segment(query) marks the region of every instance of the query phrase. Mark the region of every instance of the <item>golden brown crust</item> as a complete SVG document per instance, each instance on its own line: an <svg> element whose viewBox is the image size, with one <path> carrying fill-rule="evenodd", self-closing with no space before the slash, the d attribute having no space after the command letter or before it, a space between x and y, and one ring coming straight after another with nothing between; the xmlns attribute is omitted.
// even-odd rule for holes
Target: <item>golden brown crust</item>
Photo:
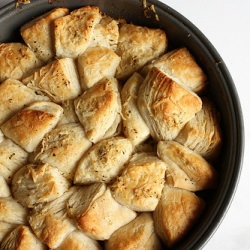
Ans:
<svg viewBox="0 0 250 250"><path fill-rule="evenodd" d="M41 66L42 62L37 58L33 51L26 46L26 45L19 43L0 43L0 82L1 82L9 78L11 78L19 80L30 73L33 70Z"/></svg>
<svg viewBox="0 0 250 250"><path fill-rule="evenodd" d="M128 139L121 137L114 137L109 139L105 139L99 142L89 149L87 153L82 157L77 167L74 178L74 184L85 184L97 182L103 182L108 183L115 179L120 173L125 166L124 165L128 160L132 153L133 148L131 143Z"/></svg>
<svg viewBox="0 0 250 250"><path fill-rule="evenodd" d="M217 185L217 172L209 162L208 162L202 157L200 155L176 142L172 141L162 141L158 143L157 150L160 159L161 159L165 162L167 166L166 175L166 181L168 185L175 187L186 189L190 191L197 191L207 189L215 188Z"/></svg>
<svg viewBox="0 0 250 250"><path fill-rule="evenodd" d="M74 194L68 201L69 212L76 221L79 227L90 237L97 240L104 240L109 239L112 233L122 226L128 223L136 217L136 213L133 211L119 204L113 199L109 188L104 185L106 184L92 184L91 186L83 187L81 191L87 197L87 202L81 194L81 201ZM91 187L98 187L102 190L97 190ZM85 192L87 187L88 193ZM93 193L89 193L90 190Z"/></svg>
<svg viewBox="0 0 250 250"><path fill-rule="evenodd" d="M82 127L79 123L69 123L62 125L58 126L45 135L42 140L39 144L31 158L33 161L47 163L54 167L58 169L63 176L71 181L73 179L78 162L86 151L92 146L91 142L86 139L84 131Z"/></svg>
<svg viewBox="0 0 250 250"><path fill-rule="evenodd" d="M142 212L149 211L153 211L157 205L160 198L162 189L164 185L164 180L166 167L165 163L156 156L144 153L140 153L135 155L131 158L123 172L111 186L112 195L116 201L125 206L135 211Z"/></svg>
<svg viewBox="0 0 250 250"><path fill-rule="evenodd" d="M195 117L190 120L179 133L175 140L185 146L198 153L205 158L211 161L216 160L220 152L222 144L222 132L220 126L220 119L219 114L214 104L210 99L206 98L202 98L202 109L196 113Z"/></svg>
<svg viewBox="0 0 250 250"><path fill-rule="evenodd" d="M40 95L40 94L35 92L35 90L33 90L27 87L21 82L19 80L11 79L6 79L5 81L0 84L0 124L1 124L8 119L16 112L35 101L44 100L48 101L49 99L48 97Z"/></svg>
<svg viewBox="0 0 250 250"><path fill-rule="evenodd" d="M194 117L195 113L201 110L202 106L202 100L194 93L184 88L172 80L159 69L154 67L150 71L144 81L139 90L138 107L142 116L149 127L153 138L157 141L164 140L171 140L175 138L186 123Z"/></svg>
<svg viewBox="0 0 250 250"><path fill-rule="evenodd" d="M49 97L51 100L57 103L60 103L67 100L73 99L80 95L81 91L80 83L79 82L77 69L74 60L70 58L65 58L61 59L57 59L49 63L37 70L27 77L23 78L22 82L29 87L35 90L38 90Z"/></svg>
<svg viewBox="0 0 250 250"><path fill-rule="evenodd" d="M71 184L59 173L58 169L52 167L48 164L30 164L23 167L16 172L13 178L12 183L12 191L13 195L22 205L26 207L31 208L35 206L40 203L48 202L54 200L62 195L67 191Z"/></svg>
<svg viewBox="0 0 250 250"><path fill-rule="evenodd" d="M129 250L133 249L140 250L158 250L162 249L160 242L154 230L154 224L152 216L150 213L142 213L137 216L134 220L122 227L117 230L111 235L110 239L105 242L105 250Z"/></svg>
<svg viewBox="0 0 250 250"><path fill-rule="evenodd" d="M21 225L17 227L7 235L1 243L1 249L4 250L15 249L28 250L33 249L40 250L44 250L48 248L40 242L36 237L28 226L25 226Z"/></svg>
<svg viewBox="0 0 250 250"><path fill-rule="evenodd" d="M77 64L79 73L80 81L83 90L84 89L85 90L91 87L100 80L105 77L114 77L116 70L117 67L120 61L120 57L112 50L108 48L102 47L92 47L94 48L89 48L81 55L77 58Z"/></svg>
<svg viewBox="0 0 250 250"><path fill-rule="evenodd" d="M113 124L117 116L121 110L120 96L118 90L118 83L116 79L111 77L112 78L106 78L102 80L84 92L80 97L75 99L74 104L76 113L80 121L84 128L86 136L91 142L95 143L102 139L102 138L108 130Z"/></svg>
<svg viewBox="0 0 250 250"><path fill-rule="evenodd" d="M53 38L53 21L58 18L66 15L70 12L67 8L55 8L50 11L27 23L22 26L20 32L22 37L24 41L31 50L35 53L38 58L45 62L46 62L55 56L55 50Z"/></svg>
<svg viewBox="0 0 250 250"><path fill-rule="evenodd" d="M200 216L204 209L205 205L204 201L192 192L181 189L176 188L172 188L166 185L163 190L161 199L156 209L153 214L156 232L160 237L165 244L170 247L177 243L178 241L182 239L185 234L192 228Z"/></svg>
<svg viewBox="0 0 250 250"><path fill-rule="evenodd" d="M141 72L143 76L147 76L146 75L153 66L158 68L179 84L180 84L193 91L196 93L201 93L206 88L207 84L207 78L205 74L192 55L187 48L183 47L183 48L176 49L169 52L154 60L143 68Z"/></svg>
<svg viewBox="0 0 250 250"><path fill-rule="evenodd" d="M77 250L100 250L102 249L98 242L92 239L85 235L82 231L78 230L75 230L68 235L60 245L60 246L55 249L56 250L68 250L72 249Z"/></svg>
<svg viewBox="0 0 250 250"><path fill-rule="evenodd" d="M72 231L77 230L72 220L67 216L66 205L67 201L75 191L74 187L68 191L58 198L50 202L41 204L30 211L28 219L31 227L36 236L45 244L50 248L54 249L58 247L63 241Z"/></svg>
<svg viewBox="0 0 250 250"><path fill-rule="evenodd" d="M8 137L28 152L32 152L37 146L42 139L45 134L55 127L63 111L61 107L55 103L49 102L37 102L30 105L26 108L20 111L13 116L2 125L1 128L4 135Z"/></svg>
<svg viewBox="0 0 250 250"><path fill-rule="evenodd" d="M60 58L65 57L70 57L75 58L79 55L82 54L89 45L93 31L95 26L101 19L101 15L98 7L94 6L87 6L80 8L73 11L68 15L57 19L54 22L54 30L55 40L56 56Z"/></svg>
<svg viewBox="0 0 250 250"><path fill-rule="evenodd" d="M126 79L130 76L136 71L137 71L142 67L148 62L153 59L159 56L165 52L167 45L167 39L166 35L164 31L159 29L151 29L146 27L138 26L131 24L125 24L127 23L121 25L119 32L120 32L116 53L121 57L121 61L117 69L116 76L119 79Z"/></svg>
<svg viewBox="0 0 250 250"><path fill-rule="evenodd" d="M0 221L3 222L16 225L21 224L25 225L27 224L27 220L28 210L25 208L13 198L11 197L0 197Z"/></svg>

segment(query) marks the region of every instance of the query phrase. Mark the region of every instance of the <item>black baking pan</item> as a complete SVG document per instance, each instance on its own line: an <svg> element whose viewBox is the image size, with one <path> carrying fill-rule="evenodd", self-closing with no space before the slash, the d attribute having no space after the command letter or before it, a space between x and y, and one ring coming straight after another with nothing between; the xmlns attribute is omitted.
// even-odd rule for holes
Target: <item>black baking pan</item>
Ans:
<svg viewBox="0 0 250 250"><path fill-rule="evenodd" d="M199 249L203 247L217 229L229 208L239 181L242 164L244 147L244 133L242 112L236 88L231 76L223 60L216 50L203 33L199 30L188 20L176 11L168 6L158 1L154 0L146 1L148 7L152 7L145 10L142 1L136 0L73 0L55 1L41 0L34 0L29 4L16 7L14 1L0 9L0 42L21 41L21 37L19 31L20 26L32 18L36 17L53 8L63 6L72 9L80 7L84 5L98 5L102 11L116 18L124 18L129 22L140 25L145 25L151 27L159 27L165 30L169 40L170 48L176 48L182 46L186 46L194 56L207 75L209 83L209 95L215 103L221 115L221 125L223 133L223 145L221 154L216 166L220 176L218 188L205 194L208 204L207 209L197 224L190 232L174 249Z"/></svg>

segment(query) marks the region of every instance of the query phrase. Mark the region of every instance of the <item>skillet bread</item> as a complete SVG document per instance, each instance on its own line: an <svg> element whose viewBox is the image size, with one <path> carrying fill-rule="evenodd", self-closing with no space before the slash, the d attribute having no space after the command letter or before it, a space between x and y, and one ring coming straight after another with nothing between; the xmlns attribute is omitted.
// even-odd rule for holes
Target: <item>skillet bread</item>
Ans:
<svg viewBox="0 0 250 250"><path fill-rule="evenodd" d="M77 9L58 7L28 21L19 28L21 41L0 43L0 249L111 250L158 250L175 247L193 228L204 212L212 191L218 187L219 177L220 150L223 144L223 135L220 126L220 115L215 103L209 96L209 81L197 55L193 55L191 49L168 41L167 32L155 26L147 27L105 13L98 6L83 6Z"/></svg>

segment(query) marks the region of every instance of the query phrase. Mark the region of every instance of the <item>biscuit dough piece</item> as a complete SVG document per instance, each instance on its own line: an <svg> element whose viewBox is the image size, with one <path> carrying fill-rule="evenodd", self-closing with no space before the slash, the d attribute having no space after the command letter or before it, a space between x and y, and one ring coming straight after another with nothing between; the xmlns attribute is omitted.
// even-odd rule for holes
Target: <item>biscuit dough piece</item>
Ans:
<svg viewBox="0 0 250 250"><path fill-rule="evenodd" d="M126 207L121 205L115 201L112 197L110 190L104 183L96 183L89 186L83 186L74 194L71 197L68 201L68 212L70 216L74 218L78 225L83 231L87 235L92 238L96 240L106 240L110 238L111 234L119 228L133 220L136 216L136 213Z"/></svg>
<svg viewBox="0 0 250 250"><path fill-rule="evenodd" d="M42 62L38 59L32 50L25 45L21 43L0 43L0 82L2 82L7 79L10 78L19 80L24 77L28 75L31 71L41 66L42 66Z"/></svg>
<svg viewBox="0 0 250 250"><path fill-rule="evenodd" d="M55 50L53 38L53 32L54 34L53 25L53 21L58 18L67 15L70 11L66 8L55 8L50 11L30 21L22 26L20 31L22 37L24 41L27 45L36 55L40 59L45 62L49 61L51 59L55 56Z"/></svg>
<svg viewBox="0 0 250 250"><path fill-rule="evenodd" d="M95 47L89 48L82 54L78 57L77 62L78 69L79 73L81 86L85 90L91 87L100 80L105 77L114 77L117 67L120 62L120 57L112 50L108 48L97 46L99 47Z"/></svg>
<svg viewBox="0 0 250 250"><path fill-rule="evenodd" d="M153 59L163 54L167 47L167 39L166 35L164 31L160 29L153 29L146 27L139 26L125 23L121 25L119 32L119 38L116 53L121 57L121 61L117 69L116 76L119 79L126 79L132 75L132 74L140 69L147 63Z"/></svg>
<svg viewBox="0 0 250 250"><path fill-rule="evenodd" d="M137 216L134 220L122 227L117 230L111 235L110 239L105 242L105 250L129 250L133 249L140 250L158 250L162 249L161 244L154 230L154 224L153 219L151 213L142 213Z"/></svg>
<svg viewBox="0 0 250 250"><path fill-rule="evenodd" d="M40 204L34 207L31 211L28 218L29 223L33 231L38 238L51 249L59 247L68 235L72 232L76 230L74 223L67 215L66 205L67 201L72 195L75 191L76 187L71 187L68 191L58 198L50 202Z"/></svg>
<svg viewBox="0 0 250 250"><path fill-rule="evenodd" d="M12 141L12 140L5 138L0 144L0 176L2 176L8 184L10 183L15 172L20 168L27 163L28 157L28 153L23 149Z"/></svg>
<svg viewBox="0 0 250 250"><path fill-rule="evenodd" d="M195 114L195 117L190 120L179 133L175 140L181 144L187 147L209 160L215 160L219 155L222 144L222 132L220 126L220 119L219 114L214 104L210 99L206 98L202 98L203 105L201 110Z"/></svg>
<svg viewBox="0 0 250 250"><path fill-rule="evenodd" d="M37 70L27 77L22 79L22 82L29 87L36 90L40 91L49 97L53 102L60 103L64 101L76 98L81 93L81 89L78 77L78 72L74 60L70 58L64 58L62 59L57 59L51 62Z"/></svg>
<svg viewBox="0 0 250 250"><path fill-rule="evenodd" d="M184 237L187 233L194 225L204 210L205 206L204 200L199 197L192 192L186 190L170 187L166 184L163 189L162 195L158 205L153 213L154 222L156 232L165 244L169 247L173 246L175 244Z"/></svg>
<svg viewBox="0 0 250 250"><path fill-rule="evenodd" d="M78 250L100 250L102 249L98 242L92 239L87 236L82 232L79 230L75 230L68 235L60 245L60 246L55 249L56 250L67 250L71 249Z"/></svg>
<svg viewBox="0 0 250 250"><path fill-rule="evenodd" d="M126 82L122 89L121 94L122 110L123 126L123 130L124 134L132 143L135 146L143 142L150 137L150 131L139 111L137 104L138 92L141 85L144 79L141 75L135 72Z"/></svg>
<svg viewBox="0 0 250 250"><path fill-rule="evenodd" d="M95 26L100 22L101 18L101 14L98 7L94 6L86 6L81 8L80 8L73 11L68 15L58 18L54 22L54 30L55 42L56 56L59 58L68 57L75 58L84 52L89 45L92 37Z"/></svg>
<svg viewBox="0 0 250 250"><path fill-rule="evenodd" d="M172 80L165 74L157 68L153 67L150 71L144 81L139 90L138 101L138 107L142 116L150 129L152 137L157 141L164 140L171 140L175 138L186 123L194 117L197 112L201 110L202 106L202 101L196 94L183 87Z"/></svg>
<svg viewBox="0 0 250 250"><path fill-rule="evenodd" d="M85 184L97 182L110 182L119 175L119 174L124 167L124 165L128 160L132 153L133 148L131 143L128 139L121 137L114 137L112 138L103 140L99 142L90 148L87 153L83 156L79 163L75 174L74 181L75 184Z"/></svg>
<svg viewBox="0 0 250 250"><path fill-rule="evenodd" d="M206 88L207 84L207 78L205 74L192 55L187 48L183 47L184 48L179 48L168 52L160 57L154 60L148 64L142 69L141 73L144 77L148 73L151 68L156 67L158 68L171 78L171 79L180 84L197 93L201 93Z"/></svg>
<svg viewBox="0 0 250 250"><path fill-rule="evenodd" d="M59 125L44 136L44 137L38 146L32 157L35 162L41 162L50 164L52 166L57 168L62 175L66 178L71 180L73 179L78 162L83 155L91 146L91 142L86 139L84 131L80 123L69 123L67 124Z"/></svg>
<svg viewBox="0 0 250 250"><path fill-rule="evenodd" d="M115 200L121 204L135 211L141 212L150 211L154 211L157 205L160 198L162 189L164 185L164 182L166 166L164 162L157 157L153 155L145 153L140 153L133 156L128 163L126 167L122 173L117 179L111 187L112 194Z"/></svg>
<svg viewBox="0 0 250 250"><path fill-rule="evenodd" d="M166 181L169 186L171 186L186 189L190 191L197 191L207 189L215 188L217 185L217 172L210 163L206 161L203 157L193 151L182 145L176 142L172 141L160 141L157 146L157 150L159 158L163 160L167 164L166 177Z"/></svg>
<svg viewBox="0 0 250 250"><path fill-rule="evenodd" d="M0 124L1 124L8 119L18 111L22 109L33 102L38 101L49 101L49 98L34 90L25 86L23 83L18 80L12 79L8 79L6 80L0 84Z"/></svg>
<svg viewBox="0 0 250 250"><path fill-rule="evenodd" d="M57 124L61 116L63 111L62 107L54 103L50 102L35 102L30 105L26 108L21 110L4 123L1 127L2 131L6 137L8 137L28 152L34 151L37 146L40 142L46 133L53 129Z"/></svg>
<svg viewBox="0 0 250 250"><path fill-rule="evenodd" d="M34 207L37 204L47 202L54 200L62 195L67 191L71 184L59 173L58 169L54 168L47 164L28 164L17 171L14 176L12 182L12 191L14 198L18 200L23 206L30 208Z"/></svg>
<svg viewBox="0 0 250 250"><path fill-rule="evenodd" d="M25 208L19 203L11 197L0 197L0 222L2 222L16 225L19 224L27 224L27 216L28 212L26 208Z"/></svg>
<svg viewBox="0 0 250 250"><path fill-rule="evenodd" d="M28 226L21 225L17 227L6 236L0 245L2 250L16 249L25 250L35 249L38 250L46 250L47 248L46 246L39 241Z"/></svg>
<svg viewBox="0 0 250 250"><path fill-rule="evenodd" d="M105 134L108 130L113 124L117 117L117 115L121 113L121 108L120 95L118 89L118 83L116 79L112 77L101 80L92 87L85 91L80 97L75 99L74 104L76 113L80 121L84 128L86 136L91 142L95 143L102 139Z"/></svg>
<svg viewBox="0 0 250 250"><path fill-rule="evenodd" d="M100 46L108 48L114 51L116 50L118 42L119 34L119 30L118 21L109 16L105 15L104 14L102 18L100 21L95 27L93 31L93 34L91 38L91 42L89 44L90 47L96 47Z"/></svg>

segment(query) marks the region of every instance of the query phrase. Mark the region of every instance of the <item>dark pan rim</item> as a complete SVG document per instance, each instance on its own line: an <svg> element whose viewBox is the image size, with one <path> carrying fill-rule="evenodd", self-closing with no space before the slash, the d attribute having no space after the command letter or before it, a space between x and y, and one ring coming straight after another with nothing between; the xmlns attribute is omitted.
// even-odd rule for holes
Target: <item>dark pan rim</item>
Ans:
<svg viewBox="0 0 250 250"><path fill-rule="evenodd" d="M156 0L151 0L147 1L148 5L154 4L156 11L166 14L170 18L189 33L194 41L200 46L209 59L214 62L216 72L220 79L223 88L227 96L229 108L232 118L233 123L231 128L232 136L229 155L228 154L230 164L227 168L225 173L226 177L222 181L221 186L205 219L199 226L192 231L192 235L186 239L178 247L178 249L200 249L205 245L215 232L223 220L234 198L240 178L244 154L244 124L242 111L240 102L235 85L226 65L218 52L202 32L192 23L182 15L175 10L163 3ZM20 15L26 9L36 9L48 2L47 0L36 0L30 4L23 6L23 10L17 10L14 5L14 1L5 6L0 9L0 23L12 16L14 12L18 11ZM56 6L48 4L48 10ZM79 1L79 4L86 5L84 1ZM62 6L64 2L60 2Z"/></svg>

